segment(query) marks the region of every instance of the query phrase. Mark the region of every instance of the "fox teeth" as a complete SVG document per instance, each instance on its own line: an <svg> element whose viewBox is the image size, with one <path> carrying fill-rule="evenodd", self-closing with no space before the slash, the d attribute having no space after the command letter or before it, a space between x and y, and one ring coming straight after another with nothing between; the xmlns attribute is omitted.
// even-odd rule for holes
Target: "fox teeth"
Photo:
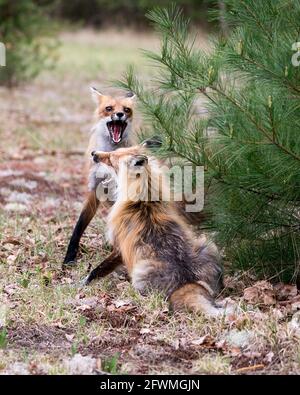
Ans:
<svg viewBox="0 0 300 395"><path fill-rule="evenodd" d="M111 138L114 143L117 144L122 140L122 135L125 129L126 129L127 123L123 121L118 121L120 120L116 121L111 121L107 123L107 127L111 135Z"/></svg>

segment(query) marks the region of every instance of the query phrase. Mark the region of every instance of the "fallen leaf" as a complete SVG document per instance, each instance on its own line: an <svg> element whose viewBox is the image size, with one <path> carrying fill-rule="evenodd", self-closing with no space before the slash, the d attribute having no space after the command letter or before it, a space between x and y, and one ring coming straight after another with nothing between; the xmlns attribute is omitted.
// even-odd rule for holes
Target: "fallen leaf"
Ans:
<svg viewBox="0 0 300 395"><path fill-rule="evenodd" d="M265 281L260 281L256 283L251 287L249 287L244 290L244 298L248 303L253 304L257 304L272 305L276 303L275 294L273 287L269 282Z"/></svg>
<svg viewBox="0 0 300 395"><path fill-rule="evenodd" d="M216 344L216 348L221 350L225 348L226 348L226 341L227 340L223 339L221 340L217 342L216 342L215 346Z"/></svg>
<svg viewBox="0 0 300 395"><path fill-rule="evenodd" d="M253 287L249 287L244 290L244 299L248 302L252 304L257 304L259 300L259 292L257 288Z"/></svg>
<svg viewBox="0 0 300 395"><path fill-rule="evenodd" d="M272 362L274 355L275 354L271 351L267 354L266 355L264 359L265 362L270 363Z"/></svg>
<svg viewBox="0 0 300 395"><path fill-rule="evenodd" d="M232 356L237 356L241 354L241 349L238 347L233 346L233 347L228 348L228 353Z"/></svg>
<svg viewBox="0 0 300 395"><path fill-rule="evenodd" d="M273 315L278 319L280 320L281 319L285 316L284 315L282 311L276 308L275 307L272 311Z"/></svg>
<svg viewBox="0 0 300 395"><path fill-rule="evenodd" d="M69 285L73 283L73 280L72 279L68 277L65 277L61 279L61 283L64 284L69 284Z"/></svg>
<svg viewBox="0 0 300 395"><path fill-rule="evenodd" d="M12 237L10 237L6 238L3 242L3 244L7 244L20 245L21 243L20 241Z"/></svg>
<svg viewBox="0 0 300 395"><path fill-rule="evenodd" d="M61 321L57 321L52 323L51 322L51 326L53 326L60 329L64 329L67 327L60 322Z"/></svg>
<svg viewBox="0 0 300 395"><path fill-rule="evenodd" d="M9 295L14 295L19 288L16 284L10 284L6 286L5 285L4 292Z"/></svg>
<svg viewBox="0 0 300 395"><path fill-rule="evenodd" d="M205 344L210 345L214 344L214 342L213 338L209 335L205 335L201 337L193 340L192 339L191 344L197 346Z"/></svg>
<svg viewBox="0 0 300 395"><path fill-rule="evenodd" d="M292 317L291 321L288 324L289 329L295 334L295 335L300 336L300 311L297 311Z"/></svg>
<svg viewBox="0 0 300 395"><path fill-rule="evenodd" d="M281 283L279 283L273 286L276 295L276 299L280 301L290 299L296 296L297 294L297 287L294 285L287 284Z"/></svg>
<svg viewBox="0 0 300 395"><path fill-rule="evenodd" d="M99 303L98 298L96 297L90 297L86 298L87 297L75 300L76 305L83 306L89 306L91 308L95 308Z"/></svg>
<svg viewBox="0 0 300 395"><path fill-rule="evenodd" d="M293 303L292 302L291 307L292 311L295 311L300 310L300 301L298 301Z"/></svg>
<svg viewBox="0 0 300 395"><path fill-rule="evenodd" d="M132 304L131 303L131 302L127 300L116 300L118 301L114 301L114 306L115 304L116 308L118 308Z"/></svg>
<svg viewBox="0 0 300 395"><path fill-rule="evenodd" d="M255 358L260 358L262 355L262 353L255 351L247 351L249 352L244 352L243 355L244 356L252 360Z"/></svg>
<svg viewBox="0 0 300 395"><path fill-rule="evenodd" d="M151 333L151 330L148 328L143 328L140 330L140 334L147 334Z"/></svg>
<svg viewBox="0 0 300 395"><path fill-rule="evenodd" d="M76 311L82 311L91 310L91 306L83 304L81 305L77 307L76 306Z"/></svg>
<svg viewBox="0 0 300 395"><path fill-rule="evenodd" d="M176 339L172 341L172 345L176 351L177 349L178 351L180 344L180 340L178 339Z"/></svg>
<svg viewBox="0 0 300 395"><path fill-rule="evenodd" d="M66 334L65 336L68 341L71 342L73 341L75 335L73 334Z"/></svg>
<svg viewBox="0 0 300 395"><path fill-rule="evenodd" d="M12 264L16 262L18 255L16 255L12 254L7 257L7 262L8 264Z"/></svg>
<svg viewBox="0 0 300 395"><path fill-rule="evenodd" d="M263 303L266 305L271 305L276 304L276 298L275 300L274 295L272 292L268 292L267 290L267 292L263 297Z"/></svg>
<svg viewBox="0 0 300 395"><path fill-rule="evenodd" d="M77 299L77 300L85 298L85 293L83 292L78 292L80 293L76 294L75 299ZM70 279L71 281L73 280L71 279ZM66 281L66 278L65 279Z"/></svg>

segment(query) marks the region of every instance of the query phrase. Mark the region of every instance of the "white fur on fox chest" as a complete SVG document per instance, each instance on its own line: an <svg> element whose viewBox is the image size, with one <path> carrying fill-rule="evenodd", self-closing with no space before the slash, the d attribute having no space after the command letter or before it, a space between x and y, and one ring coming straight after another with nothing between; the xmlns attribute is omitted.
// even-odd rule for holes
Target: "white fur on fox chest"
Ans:
<svg viewBox="0 0 300 395"><path fill-rule="evenodd" d="M132 145L127 135L128 132L131 133L131 122L127 126L126 135L123 139L121 143L117 145L111 142L111 138L107 129L106 122L107 124L107 119L102 119L97 122L94 126L91 131L91 136L87 153L87 157L90 162L88 178L88 191L96 190L99 180L110 177L112 182L110 186L112 189L114 181L116 187L116 177L111 177L109 167L104 164L95 164L91 156L91 151L101 151L110 152L122 147L126 147Z"/></svg>

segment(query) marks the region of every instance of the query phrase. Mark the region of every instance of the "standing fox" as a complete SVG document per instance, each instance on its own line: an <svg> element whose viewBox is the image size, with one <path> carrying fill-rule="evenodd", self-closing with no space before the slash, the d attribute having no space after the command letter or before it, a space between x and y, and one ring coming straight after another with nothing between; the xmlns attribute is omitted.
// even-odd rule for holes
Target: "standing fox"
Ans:
<svg viewBox="0 0 300 395"><path fill-rule="evenodd" d="M150 290L155 289L165 294L174 310L186 308L193 311L200 311L211 316L216 316L224 313L223 309L217 307L214 301L222 285L222 269L217 249L213 243L209 244L205 238L196 239L172 202L162 200L162 190L163 178L157 160L147 156L145 150L139 146L121 149L114 152L92 152L93 159L113 168L117 178L117 196L116 201L109 214L108 221L108 238L114 249L110 256L91 272L84 283L89 284L93 279L107 275L119 265L123 263L126 267L134 287L143 294ZM154 191L159 198L155 201L151 201L150 191Z"/></svg>
<svg viewBox="0 0 300 395"><path fill-rule="evenodd" d="M98 179L96 179L95 172L95 165L90 159L90 152L94 150L109 151L113 151L121 147L127 147L132 145L132 124L134 100L134 96L131 92L125 97L114 98L114 97L103 95L95 88L91 88L93 98L96 104L96 110L95 112L96 122L93 128L88 148L88 157L87 170L89 175L88 192L86 201L72 234L64 261L64 265L69 265L74 264L78 252L80 239L86 228L94 216L100 203L96 195L96 191L97 183L106 177L105 173L105 167L101 167L102 174L98 172ZM110 203L107 200L106 204Z"/></svg>

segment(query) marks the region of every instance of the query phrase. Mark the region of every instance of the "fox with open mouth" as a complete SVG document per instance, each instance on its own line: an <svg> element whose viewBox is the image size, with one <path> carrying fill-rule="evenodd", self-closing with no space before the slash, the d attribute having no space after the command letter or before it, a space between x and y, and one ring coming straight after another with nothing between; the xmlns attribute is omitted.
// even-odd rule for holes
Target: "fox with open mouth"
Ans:
<svg viewBox="0 0 300 395"><path fill-rule="evenodd" d="M125 97L115 98L111 96L102 95L97 89L91 88L94 100L97 106L95 111L96 123L92 131L92 135L88 152L90 152L90 148L95 149L101 145L103 151L112 151L121 147L126 147L133 144L130 143L132 126L134 95L130 93Z"/></svg>
<svg viewBox="0 0 300 395"><path fill-rule="evenodd" d="M72 234L64 261L64 265L71 265L75 263L76 257L78 252L80 239L88 225L94 216L100 204L105 210L110 201L100 202L96 194L97 182L101 182L101 176L104 180L107 174L100 175L101 171L105 173L105 168L98 169L90 157L90 152L96 150L108 152L121 148L132 146L133 142L132 124L134 107L134 94L130 92L123 97L115 97L102 94L96 88L92 87L91 90L93 99L96 105L95 116L95 123L91 131L91 135L87 151L88 192L86 201ZM94 171L98 172L96 178Z"/></svg>

